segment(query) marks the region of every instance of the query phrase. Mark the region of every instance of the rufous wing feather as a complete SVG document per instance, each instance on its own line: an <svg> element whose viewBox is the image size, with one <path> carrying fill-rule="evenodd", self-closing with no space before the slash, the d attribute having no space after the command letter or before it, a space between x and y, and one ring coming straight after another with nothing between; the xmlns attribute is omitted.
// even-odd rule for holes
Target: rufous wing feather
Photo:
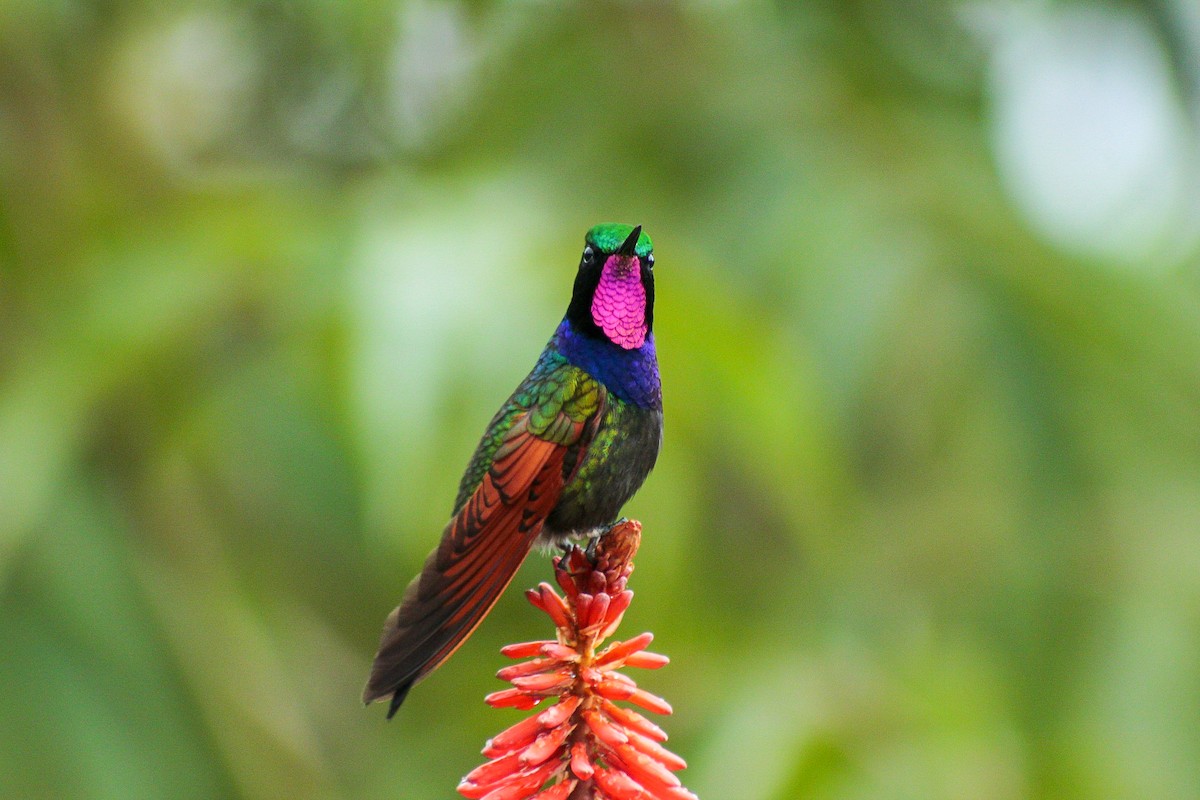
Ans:
<svg viewBox="0 0 1200 800"><path fill-rule="evenodd" d="M388 717L395 713L412 685L450 657L490 611L523 562L560 495L563 483L563 460L567 447L529 433L522 418L513 428L477 489L447 526L437 549L428 557L421 573L408 585L401 604L389 615L363 698L366 703L392 696Z"/></svg>

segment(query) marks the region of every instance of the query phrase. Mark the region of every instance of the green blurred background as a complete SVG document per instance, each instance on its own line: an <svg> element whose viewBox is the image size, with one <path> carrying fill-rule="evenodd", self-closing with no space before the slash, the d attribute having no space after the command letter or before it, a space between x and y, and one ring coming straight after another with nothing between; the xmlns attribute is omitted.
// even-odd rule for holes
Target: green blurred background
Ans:
<svg viewBox="0 0 1200 800"><path fill-rule="evenodd" d="M647 527L625 632L654 631L672 666L639 678L674 704L671 747L690 761L684 782L707 800L822 798L1197 798L1200 781L1200 12L1191 0L1099 3L822 1L802 3L199 2L12 0L0 4L0 798L449 798L485 739L521 716L484 707L503 643L545 636L548 624L512 590L461 653L417 689L394 722L358 701L382 621L440 533L462 468L491 413L532 364L565 307L585 228L604 220L644 223L657 248L659 349L666 390L666 443L656 473L627 510ZM550 574L544 559L531 559L516 582L529 587Z"/></svg>

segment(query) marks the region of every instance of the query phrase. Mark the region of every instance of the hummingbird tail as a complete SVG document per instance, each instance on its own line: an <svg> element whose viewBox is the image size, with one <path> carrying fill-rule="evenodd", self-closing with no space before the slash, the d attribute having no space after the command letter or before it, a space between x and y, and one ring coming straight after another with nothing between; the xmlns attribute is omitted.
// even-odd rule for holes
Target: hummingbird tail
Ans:
<svg viewBox="0 0 1200 800"><path fill-rule="evenodd" d="M516 541L503 552L487 552L488 548L476 546L446 564L441 557L449 537L429 557L420 575L410 583L402 602L388 617L363 699L368 704L391 696L388 719L395 714L413 685L448 659L475 630L495 604L516 573L532 546L535 534L526 542Z"/></svg>
<svg viewBox="0 0 1200 800"><path fill-rule="evenodd" d="M449 524L437 549L428 557L420 574L408 585L401 603L388 617L362 700L367 704L392 696L389 718L396 712L411 686L448 659L471 634L495 604L527 556L561 490L563 448L534 436L518 435Z"/></svg>

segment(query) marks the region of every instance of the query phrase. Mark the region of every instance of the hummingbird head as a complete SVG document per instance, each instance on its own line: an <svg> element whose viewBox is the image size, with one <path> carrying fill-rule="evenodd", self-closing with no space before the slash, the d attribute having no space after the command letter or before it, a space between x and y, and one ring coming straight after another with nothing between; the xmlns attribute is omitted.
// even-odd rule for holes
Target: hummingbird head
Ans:
<svg viewBox="0 0 1200 800"><path fill-rule="evenodd" d="M652 329L654 292L652 242L639 226L610 223L595 226L587 233L567 318L577 330L586 335L602 337L627 350L641 348Z"/></svg>

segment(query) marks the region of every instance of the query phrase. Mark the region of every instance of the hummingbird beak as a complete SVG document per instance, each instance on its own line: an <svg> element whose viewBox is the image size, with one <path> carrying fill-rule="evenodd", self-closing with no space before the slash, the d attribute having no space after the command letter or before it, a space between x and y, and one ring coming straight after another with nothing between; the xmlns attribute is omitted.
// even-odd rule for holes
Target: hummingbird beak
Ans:
<svg viewBox="0 0 1200 800"><path fill-rule="evenodd" d="M630 234L617 251L617 255L630 256L635 255L636 248L640 235L642 229L642 225L636 225L633 229Z"/></svg>

